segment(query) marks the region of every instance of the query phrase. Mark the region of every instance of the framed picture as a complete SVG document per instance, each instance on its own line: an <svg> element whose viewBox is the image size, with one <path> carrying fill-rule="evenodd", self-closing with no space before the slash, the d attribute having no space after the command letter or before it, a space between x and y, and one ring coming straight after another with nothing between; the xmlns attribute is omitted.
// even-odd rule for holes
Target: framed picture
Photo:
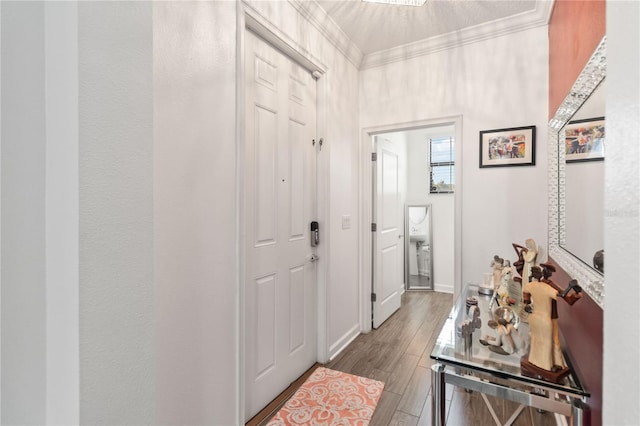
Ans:
<svg viewBox="0 0 640 426"><path fill-rule="evenodd" d="M604 117L599 117L588 119L571 121L564 127L565 137L565 159L566 163L604 160L605 126L605 121Z"/></svg>
<svg viewBox="0 0 640 426"><path fill-rule="evenodd" d="M535 126L527 126L525 127L520 127L482 131L480 133L480 168L491 167L520 166L535 165Z"/></svg>

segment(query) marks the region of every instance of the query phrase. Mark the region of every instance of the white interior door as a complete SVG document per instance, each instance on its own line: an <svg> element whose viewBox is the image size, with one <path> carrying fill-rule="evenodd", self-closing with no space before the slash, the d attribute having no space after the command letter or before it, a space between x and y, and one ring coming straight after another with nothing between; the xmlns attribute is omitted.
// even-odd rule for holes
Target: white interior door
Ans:
<svg viewBox="0 0 640 426"><path fill-rule="evenodd" d="M403 244L402 207L400 187L399 164L399 155L397 147L391 142L381 137L376 137L376 148L374 205L376 230L373 234L374 264L373 292L376 298L373 304L373 327L377 328L392 314L400 307L403 284L403 269L402 256Z"/></svg>
<svg viewBox="0 0 640 426"><path fill-rule="evenodd" d="M310 73L251 32L247 30L245 55L246 117L244 216L245 244L245 368L246 374L245 413L247 420L255 415L291 383L313 365L317 358L316 344L317 322L316 267L312 255L315 249L310 246L309 225L315 215L316 179L316 149L312 144L316 128L316 84Z"/></svg>

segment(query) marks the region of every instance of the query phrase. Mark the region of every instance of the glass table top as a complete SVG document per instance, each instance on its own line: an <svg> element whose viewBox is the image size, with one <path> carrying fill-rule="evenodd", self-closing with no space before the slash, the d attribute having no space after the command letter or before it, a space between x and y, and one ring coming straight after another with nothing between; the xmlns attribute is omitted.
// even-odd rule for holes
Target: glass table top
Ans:
<svg viewBox="0 0 640 426"><path fill-rule="evenodd" d="M494 317L490 310L492 296L479 294L477 285L467 285L454 306L441 330L430 357L444 364L465 367L471 370L508 379L514 379L524 383L552 389L579 396L589 396L589 393L582 388L573 371L559 383L554 383L538 378L523 375L520 366L520 359L527 354L529 338L528 323L521 321L516 321L517 335L521 337L524 342L524 348L512 354L502 354L494 352L480 342L481 338L487 342L486 336L497 337L498 333L487 324ZM465 344L460 327L461 323L469 318L466 303L468 297L474 297L477 301L477 308L480 313L480 328L473 330L471 337L471 344L465 348ZM491 307L492 312L499 307L495 302ZM565 360L570 368L570 363L565 354ZM520 306L514 306L514 311L518 311Z"/></svg>

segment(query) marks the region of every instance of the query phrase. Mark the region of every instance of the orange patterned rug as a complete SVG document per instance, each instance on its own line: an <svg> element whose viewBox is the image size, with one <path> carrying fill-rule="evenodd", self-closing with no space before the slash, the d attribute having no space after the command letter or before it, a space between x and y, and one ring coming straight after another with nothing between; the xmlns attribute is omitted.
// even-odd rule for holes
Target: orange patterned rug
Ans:
<svg viewBox="0 0 640 426"><path fill-rule="evenodd" d="M368 425L381 395L384 386L383 382L357 376L325 368L319 366L284 406L268 424L269 426L292 425Z"/></svg>

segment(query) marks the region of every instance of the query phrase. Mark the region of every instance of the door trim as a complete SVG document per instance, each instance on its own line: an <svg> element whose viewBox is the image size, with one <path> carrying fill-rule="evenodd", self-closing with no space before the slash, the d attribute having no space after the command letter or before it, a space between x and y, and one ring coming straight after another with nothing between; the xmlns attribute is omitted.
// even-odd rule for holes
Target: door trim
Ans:
<svg viewBox="0 0 640 426"><path fill-rule="evenodd" d="M245 31L252 31L267 41L274 47L312 73L316 81L316 133L319 138L326 133L326 123L327 87L326 78L322 78L328 69L325 65L275 26L262 14L244 1L237 1L236 13L236 129L236 221L235 225L236 243L236 287L238 291L236 297L237 318L235 323L236 371L236 412L237 424L245 424L245 395L246 391L245 380L245 316L246 312L245 299L245 276L246 254L244 246L245 237L243 226L246 215L244 208L245 164L245 127L246 123L245 110ZM325 142L322 148L323 155L318 155L316 171L317 199L317 213L321 228L322 241L317 250L320 261L316 262L317 274L316 280L317 290L317 327L317 362L326 362L328 357L327 338L327 319L326 286L328 274L329 243L328 239L329 219L329 144Z"/></svg>
<svg viewBox="0 0 640 426"><path fill-rule="evenodd" d="M373 151L372 137L384 133L413 130L420 128L436 127L446 125L454 125L456 141L462 141L462 115L458 115L400 123L393 123L361 129L359 152L360 163L359 214L360 223L359 256L360 326L363 333L371 331L372 327L371 287L372 283L372 246L373 242L371 228L373 213L372 199L373 183L371 168L371 155ZM456 187L454 198L455 207L454 230L454 294L459 294L461 290L462 252L461 248L462 237L462 217L461 213L462 205L462 156L461 143L455 143L456 171L455 175Z"/></svg>

